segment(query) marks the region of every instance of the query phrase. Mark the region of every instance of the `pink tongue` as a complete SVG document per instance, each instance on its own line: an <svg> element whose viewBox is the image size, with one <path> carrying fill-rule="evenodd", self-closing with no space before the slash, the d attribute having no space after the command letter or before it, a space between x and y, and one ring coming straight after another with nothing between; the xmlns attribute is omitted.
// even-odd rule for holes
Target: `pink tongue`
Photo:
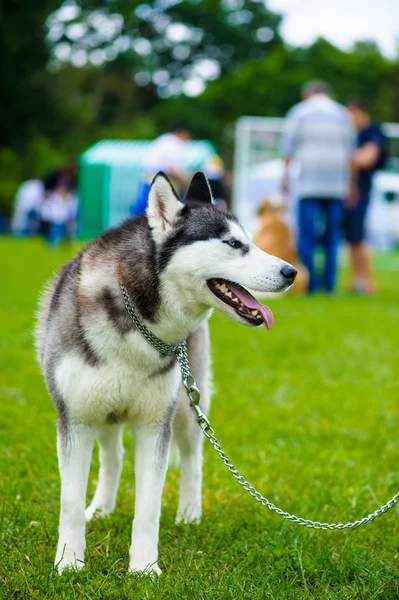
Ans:
<svg viewBox="0 0 399 600"><path fill-rule="evenodd" d="M258 309L262 316L265 326L269 331L273 326L274 322L274 318L272 312L268 306L260 304L254 297L240 288L229 282L228 286L234 293L248 308L252 309Z"/></svg>

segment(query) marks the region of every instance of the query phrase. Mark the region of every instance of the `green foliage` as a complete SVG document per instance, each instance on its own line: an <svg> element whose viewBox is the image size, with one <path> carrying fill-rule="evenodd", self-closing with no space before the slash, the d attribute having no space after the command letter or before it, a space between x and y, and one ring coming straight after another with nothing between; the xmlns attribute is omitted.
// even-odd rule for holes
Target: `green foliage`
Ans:
<svg viewBox="0 0 399 600"><path fill-rule="evenodd" d="M180 94L186 80L193 77L211 80L236 68L240 61L264 56L269 48L282 42L278 32L281 17L268 10L264 3L251 0L193 0L185 2L161 2L143 3L135 1L115 0L110 4L101 0L78 0L75 5L75 16L65 24L62 14L55 12L48 18L49 38L53 51L53 66L57 66L63 60L57 57L57 48L62 44L65 55L64 61L74 61L78 53L87 55L90 60L101 63L117 55L130 65L140 85L156 90L161 97L168 97ZM200 65L205 60L212 63L215 73L203 74Z"/></svg>
<svg viewBox="0 0 399 600"><path fill-rule="evenodd" d="M163 123L180 115L191 121L195 130L199 130L201 136L212 138L231 158L233 140L231 128L236 119L243 115L250 115L270 117L283 117L292 105L300 100L300 90L303 83L311 79L322 78L329 82L337 100L344 103L350 96L364 97L369 101L374 118L384 121L399 121L399 104L393 100L399 95L399 62L390 62L377 52L358 45L350 52L345 52L336 48L324 39L318 39L311 47L294 49L283 45L276 46L261 60L248 60L239 65L235 71L210 84L201 96L191 99L178 98L164 102L154 109L154 114Z"/></svg>
<svg viewBox="0 0 399 600"><path fill-rule="evenodd" d="M127 430L125 438L125 461L116 509L112 517L87 524L87 565L81 572L57 576L52 569L56 542L59 505L59 479L56 456L55 413L36 363L32 341L33 317L38 293L53 270L72 256L71 248L48 252L40 240L25 241L0 239L1 256L0 279L8 282L0 291L3 324L1 337L0 486L0 598L26 600L74 599L117 600L144 598L154 600L230 599L273 600L397 600L399 593L397 558L399 527L395 509L361 529L350 532L316 532L294 526L267 511L246 494L228 472L210 445L205 441L203 522L198 526L174 525L179 475L170 470L164 491L160 538L160 565L164 572L159 579L126 575L134 501L133 443ZM398 491L398 384L399 353L396 335L399 255L388 255L377 260L380 290L374 299L347 295L268 299L275 316L275 326L270 332L249 330L217 314L210 320L215 388L210 420L228 456L252 483L279 506L305 517L340 522L369 514ZM92 496L98 471L98 460L96 451L87 496Z"/></svg>
<svg viewBox="0 0 399 600"><path fill-rule="evenodd" d="M47 76L45 69L49 54L45 38L44 24L49 13L59 5L59 0L40 0L40 2L26 2L22 0L3 0L0 5L0 54L1 58L0 79L0 145L5 144L9 146L23 145L28 137L45 133L51 134L56 130L57 111L45 89L45 83Z"/></svg>
<svg viewBox="0 0 399 600"><path fill-rule="evenodd" d="M54 168L54 165L61 164L68 156L63 149L52 146L50 140L46 137L32 137L22 150L16 150L6 146L0 147L0 211L6 214L10 214L13 199L20 183L26 179L41 178Z"/></svg>
<svg viewBox="0 0 399 600"><path fill-rule="evenodd" d="M0 178L1 182L0 191L0 212L10 213L10 204L15 195L19 182L23 181L22 172L22 166L16 151L8 147L2 147L0 150Z"/></svg>
<svg viewBox="0 0 399 600"><path fill-rule="evenodd" d="M264 3L251 0L190 0L174 3L156 2L144 4L136 0L80 0L75 3L75 15L65 21L60 10L64 4L59 0L26 3L21 0L5 0L0 7L0 53L2 60L0 71L0 210L10 213L15 191L23 179L41 175L65 158L77 155L94 142L107 137L142 139L154 137L179 118L191 123L194 136L211 139L223 154L228 166L232 165L234 121L241 115L283 116L299 98L300 86L308 79L321 77L330 82L337 100L344 101L349 96L358 95L367 98L377 120L399 121L399 62L385 59L372 42L358 42L350 52L343 52L321 38L308 48L292 48L285 46L279 34L281 16L268 10ZM185 84L195 78L206 83L205 91L197 97L182 95ZM62 43L71 61L81 50L86 64L80 68L56 57ZM81 27L80 33L70 33L73 26ZM201 74L204 60L210 70Z"/></svg>

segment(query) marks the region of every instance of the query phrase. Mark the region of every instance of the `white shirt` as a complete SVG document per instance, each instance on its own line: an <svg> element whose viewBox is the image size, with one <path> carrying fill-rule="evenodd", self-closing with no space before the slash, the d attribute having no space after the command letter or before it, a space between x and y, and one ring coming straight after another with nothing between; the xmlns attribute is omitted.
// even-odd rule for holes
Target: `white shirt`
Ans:
<svg viewBox="0 0 399 600"><path fill-rule="evenodd" d="M28 213L33 210L38 211L40 207L44 194L44 184L39 180L28 180L21 184L17 191L15 199L14 213L11 225L12 232L19 233L27 224Z"/></svg>
<svg viewBox="0 0 399 600"><path fill-rule="evenodd" d="M343 198L348 191L349 177L349 162L350 156L356 146L356 132L347 109L324 94L315 94L306 100L294 106L287 115L282 142L282 150L285 155L292 156L299 166L299 173L296 192L297 197Z"/></svg>
<svg viewBox="0 0 399 600"><path fill-rule="evenodd" d="M66 224L72 221L76 218L77 206L77 201L76 196L72 194L68 194L64 197L54 191L49 194L42 203L40 211L41 219L47 222L52 222L58 224Z"/></svg>
<svg viewBox="0 0 399 600"><path fill-rule="evenodd" d="M144 169L152 174L155 174L160 171L164 171L167 175L171 167L179 170L182 169L182 162L185 142L172 133L166 133L154 140L150 145L144 160Z"/></svg>

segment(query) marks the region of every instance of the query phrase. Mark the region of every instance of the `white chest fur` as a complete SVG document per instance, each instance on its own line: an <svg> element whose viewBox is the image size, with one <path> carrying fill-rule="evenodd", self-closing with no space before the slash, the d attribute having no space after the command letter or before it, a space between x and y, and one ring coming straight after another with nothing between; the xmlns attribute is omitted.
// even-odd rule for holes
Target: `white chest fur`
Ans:
<svg viewBox="0 0 399 600"><path fill-rule="evenodd" d="M136 420L152 422L162 419L166 409L176 397L180 381L180 370L176 363L172 368L167 369L172 357L161 355L147 343L139 332L134 331L122 336L106 320L97 316L96 321L85 325L85 333L99 359L99 364L91 367L79 353L69 353L64 355L57 366L55 372L56 382L66 404L70 421L88 424L98 424L118 420Z"/></svg>

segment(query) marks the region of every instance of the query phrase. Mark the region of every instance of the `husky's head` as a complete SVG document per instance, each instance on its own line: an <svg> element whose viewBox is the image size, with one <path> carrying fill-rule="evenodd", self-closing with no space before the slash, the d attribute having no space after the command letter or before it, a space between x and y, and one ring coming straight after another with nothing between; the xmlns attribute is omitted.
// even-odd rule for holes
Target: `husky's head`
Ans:
<svg viewBox="0 0 399 600"><path fill-rule="evenodd" d="M220 210L215 206L206 176L200 172L194 175L184 202L180 202L168 178L162 172L156 176L150 189L147 213L148 221L156 247L159 268L165 293L171 301L179 304L176 309L195 313L211 308L218 308L239 323L250 326L258 326L264 323L269 330L273 324L273 316L269 308L259 303L245 287L257 292L283 292L293 284L297 272L295 268L276 257L265 253L254 245L249 235L233 215Z"/></svg>

